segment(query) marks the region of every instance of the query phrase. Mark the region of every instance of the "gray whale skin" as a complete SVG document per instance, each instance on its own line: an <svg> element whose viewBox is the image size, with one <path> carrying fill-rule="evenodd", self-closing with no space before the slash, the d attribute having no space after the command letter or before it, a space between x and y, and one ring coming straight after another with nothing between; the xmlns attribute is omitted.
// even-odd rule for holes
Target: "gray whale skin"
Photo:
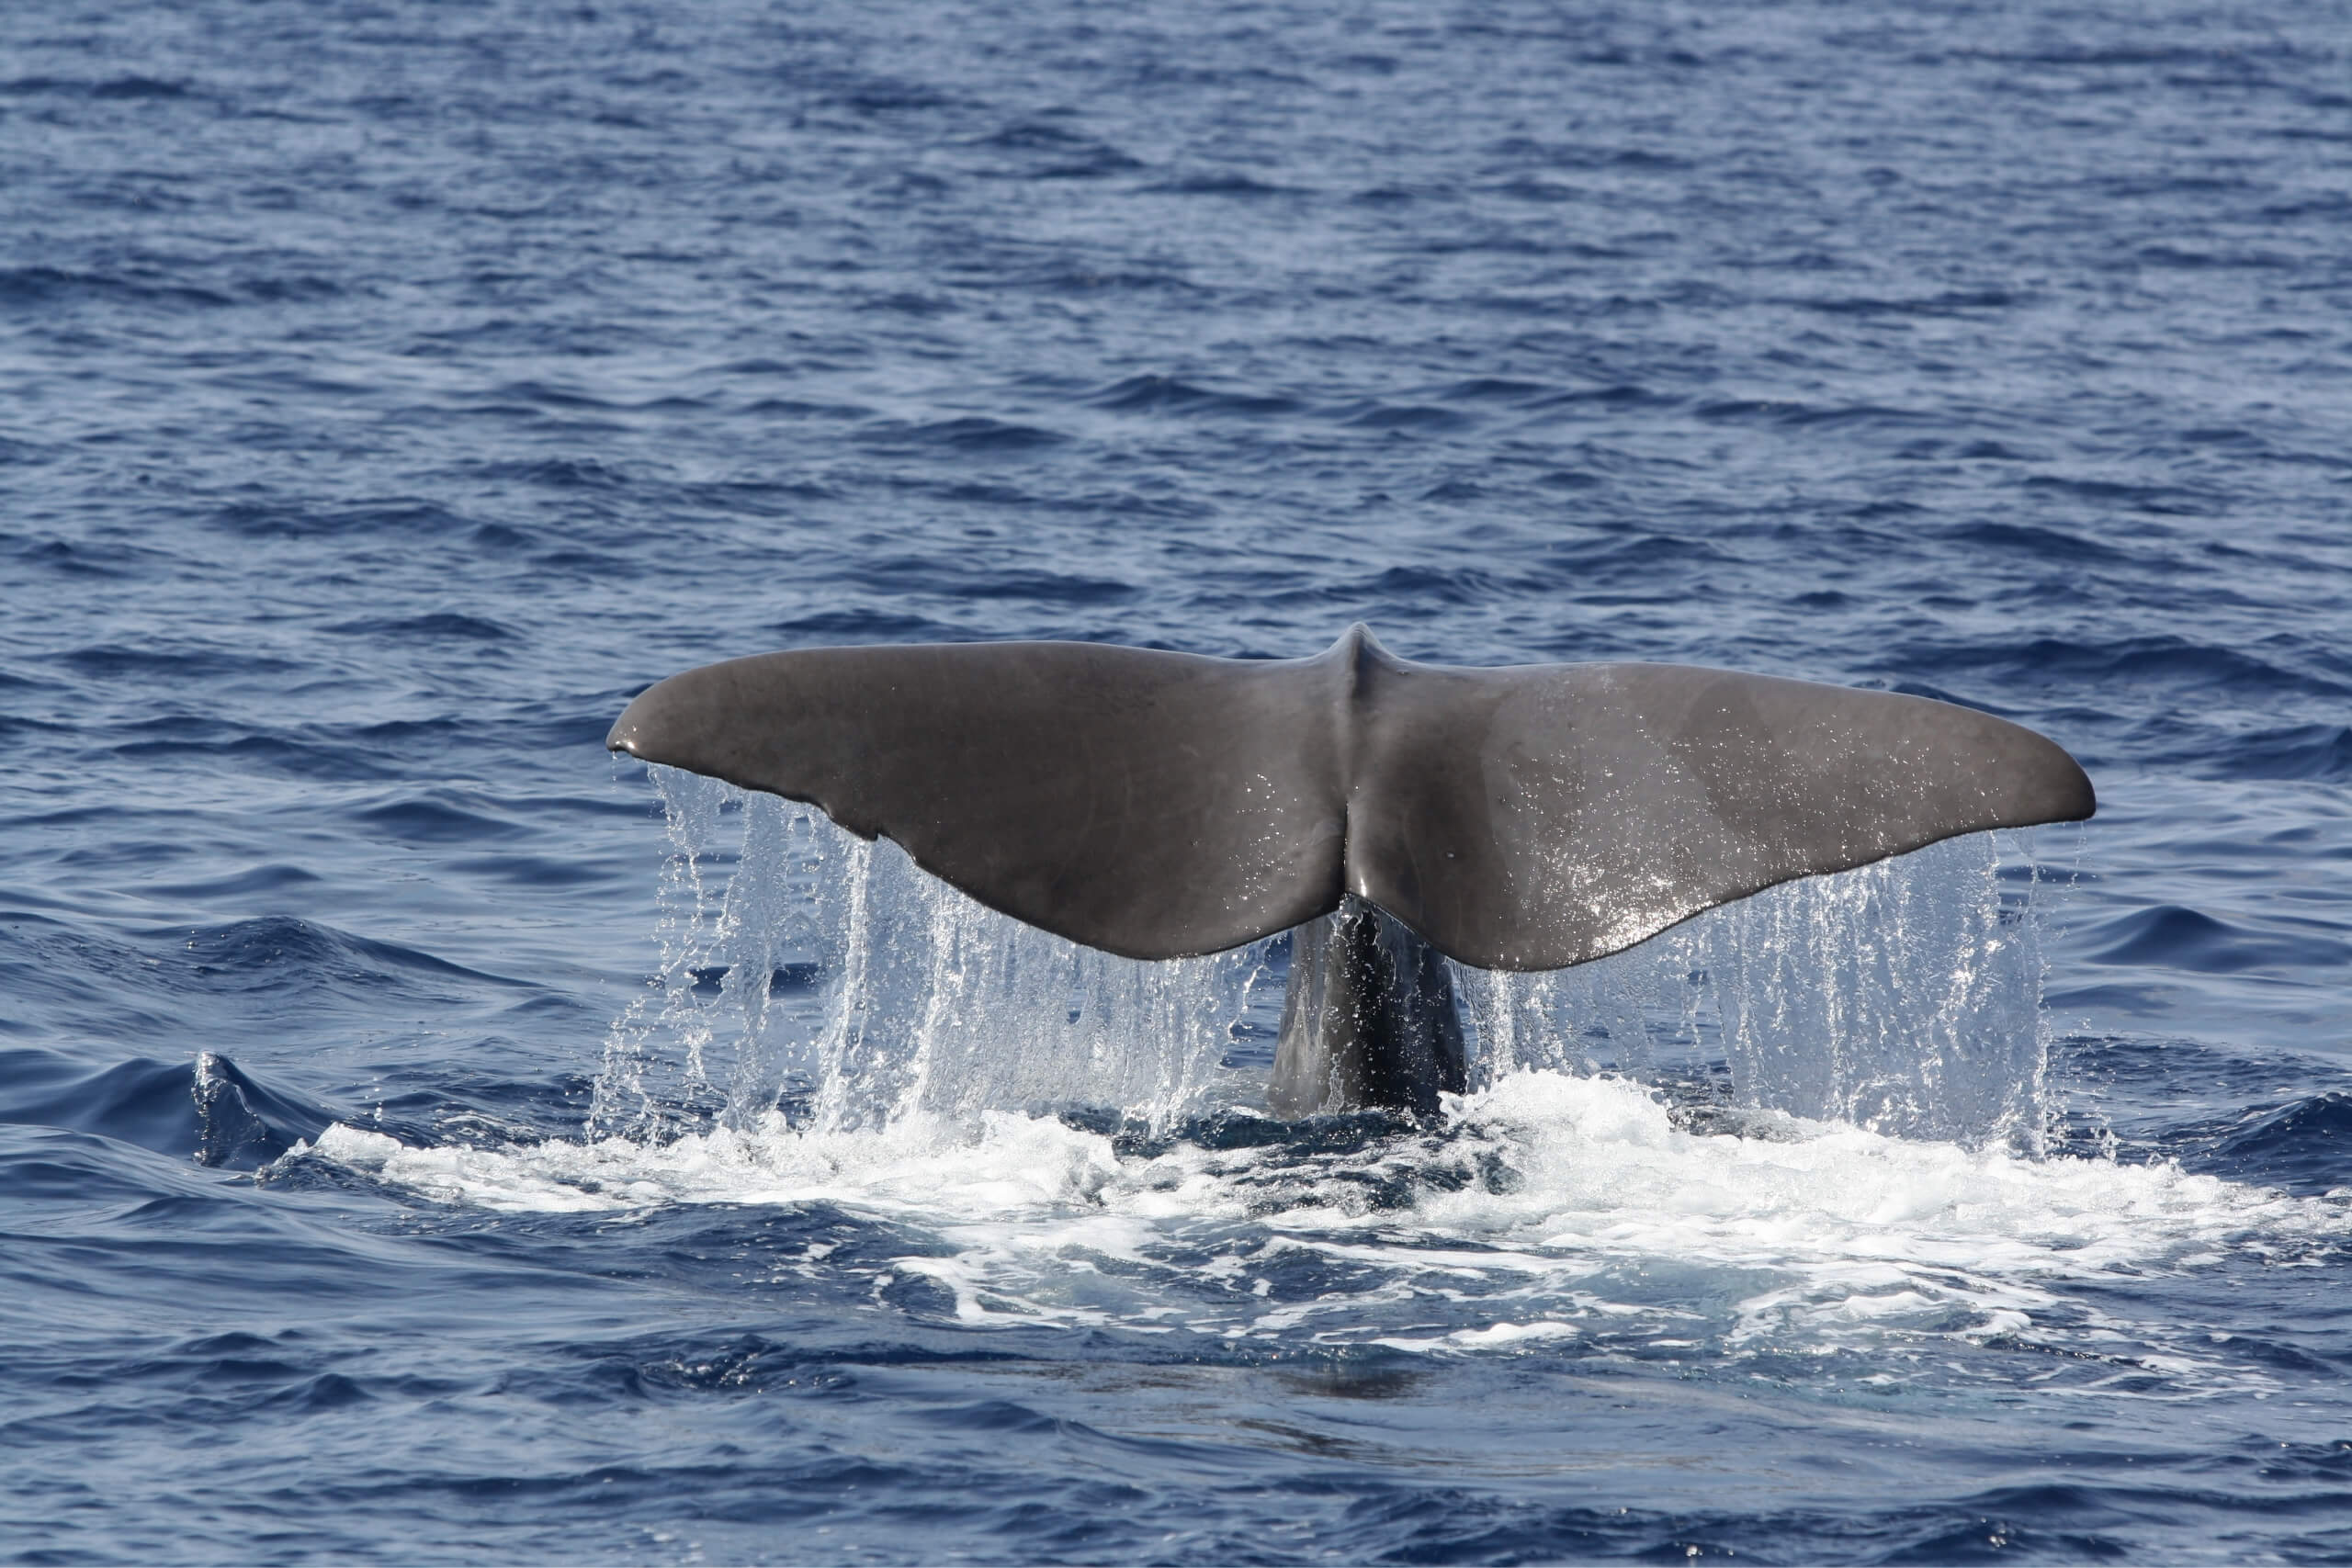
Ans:
<svg viewBox="0 0 2352 1568"><path fill-rule="evenodd" d="M1922 698L1680 665L1616 662L1464 669L1400 660L1357 624L1320 656L1289 660L1238 660L1098 644L1036 642L810 649L732 660L666 678L632 701L606 738L609 749L813 805L854 834L891 838L926 870L992 908L1075 942L1141 960L1204 954L1299 927L1269 1104L1285 1118L1381 1107L1428 1114L1465 1079L1462 1030L1442 956L1474 966L1522 971L1572 965L1620 951L1701 911L1796 877L1849 869L1970 831L2090 818L2096 798L2083 769L2050 739L1984 713Z"/></svg>

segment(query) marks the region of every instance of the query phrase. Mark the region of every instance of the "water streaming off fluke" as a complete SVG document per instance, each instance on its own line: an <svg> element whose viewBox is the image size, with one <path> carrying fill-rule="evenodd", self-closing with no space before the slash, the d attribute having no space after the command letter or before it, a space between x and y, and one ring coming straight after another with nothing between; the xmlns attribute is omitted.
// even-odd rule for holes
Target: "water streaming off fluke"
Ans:
<svg viewBox="0 0 2352 1568"><path fill-rule="evenodd" d="M610 1032L590 1132L657 1137L715 1123L743 1129L780 1107L793 1124L831 1132L882 1127L918 1112L943 1124L968 1123L987 1111L1110 1112L1162 1134L1191 1117L1260 1107L1289 953L1284 938L1202 958L1150 964L1092 952L989 911L920 871L888 840L859 841L808 807L657 766L673 851L662 877L657 974ZM1803 879L1699 917L1627 953L1569 970L1514 975L1456 967L1474 1039L1473 1086L1521 1070L1618 1074L1658 1086L1694 1114L1772 1111L1884 1133L2040 1150L2047 1111L2032 862L1982 833L1835 876Z"/></svg>

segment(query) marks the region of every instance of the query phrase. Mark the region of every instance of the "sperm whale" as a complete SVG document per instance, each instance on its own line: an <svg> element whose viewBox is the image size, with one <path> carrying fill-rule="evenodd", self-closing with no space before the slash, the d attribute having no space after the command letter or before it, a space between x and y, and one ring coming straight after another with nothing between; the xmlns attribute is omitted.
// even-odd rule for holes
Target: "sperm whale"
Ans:
<svg viewBox="0 0 2352 1568"><path fill-rule="evenodd" d="M1359 623L1319 656L1284 660L1231 660L1095 643L1018 642L809 649L736 659L669 676L631 701L607 737L608 749L812 805L855 835L891 838L925 869L988 907L1078 942L1136 959L1212 953L1297 929L1269 1107L1285 1118L1378 1107L1427 1113L1465 1080L1463 1032L1444 959L1504 971L1566 967L1619 952L1702 911L1794 878L1852 868L1971 831L2090 818L2097 800L2084 770L2053 741L1989 714L1929 699L1691 666L1623 662L1461 668L1399 660Z"/></svg>

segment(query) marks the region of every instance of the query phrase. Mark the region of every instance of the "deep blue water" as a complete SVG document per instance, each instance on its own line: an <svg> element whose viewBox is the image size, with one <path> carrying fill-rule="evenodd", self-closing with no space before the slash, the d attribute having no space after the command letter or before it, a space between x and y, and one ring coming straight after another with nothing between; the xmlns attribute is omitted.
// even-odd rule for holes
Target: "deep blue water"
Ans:
<svg viewBox="0 0 2352 1568"><path fill-rule="evenodd" d="M0 19L0 1561L2345 1561L2352 1537L2352 8L1883 4L986 6L29 1ZM1662 658L1951 697L2043 729L2089 768L2098 818L1771 895L1602 966L1484 995L1480 1090L1435 1130L1366 1121L1283 1131L1250 1115L1281 948L1148 974L1029 940L804 821L605 759L606 725L650 680L721 656L820 643L1058 636L1254 656L1313 652L1361 617L1401 654L1458 663Z"/></svg>

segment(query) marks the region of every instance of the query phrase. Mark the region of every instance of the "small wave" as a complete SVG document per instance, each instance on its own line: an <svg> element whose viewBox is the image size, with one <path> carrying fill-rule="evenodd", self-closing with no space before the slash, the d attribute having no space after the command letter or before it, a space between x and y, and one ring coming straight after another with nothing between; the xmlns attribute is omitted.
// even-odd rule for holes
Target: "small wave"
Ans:
<svg viewBox="0 0 2352 1568"><path fill-rule="evenodd" d="M1458 411L1431 405L1395 405L1374 402L1353 407L1340 413L1340 423L1365 429L1418 431L1436 434L1448 433L1472 428L1477 420Z"/></svg>
<svg viewBox="0 0 2352 1568"><path fill-rule="evenodd" d="M967 634L961 626L895 608L884 609L869 605L825 610L771 623L765 631L792 644L821 642L873 643L955 640Z"/></svg>
<svg viewBox="0 0 2352 1568"><path fill-rule="evenodd" d="M894 424L860 431L860 438L869 444L885 446L944 447L969 454L1012 455L1061 446L1069 437L1046 429L979 416L964 417L919 424Z"/></svg>
<svg viewBox="0 0 2352 1568"><path fill-rule="evenodd" d="M956 479L951 480L910 483L906 487L936 494L946 500L993 506L1029 508L1054 505L1053 502L1012 484Z"/></svg>
<svg viewBox="0 0 2352 1568"><path fill-rule="evenodd" d="M1347 603L1374 602L1401 605L1442 603L1467 604L1492 603L1497 596L1495 573L1477 568L1440 568L1426 566L1395 566L1360 581L1339 586L1333 597Z"/></svg>
<svg viewBox="0 0 2352 1568"><path fill-rule="evenodd" d="M470 521L435 502L391 500L332 506L314 507L293 502L243 502L220 508L207 519L211 525L246 537L300 539L380 533L407 537L472 529Z"/></svg>
<svg viewBox="0 0 2352 1568"><path fill-rule="evenodd" d="M2176 905L2163 905L2118 918L2087 937L2098 944L2083 954L2091 963L2119 965L2146 965L2209 974L2231 974L2257 969L2342 966L2352 954L2340 939L2293 938L2248 931L2196 910Z"/></svg>
<svg viewBox="0 0 2352 1568"><path fill-rule="evenodd" d="M449 863L450 869L466 875L488 877L519 886L550 888L611 885L617 879L610 867L574 856L500 854L469 857Z"/></svg>
<svg viewBox="0 0 2352 1568"><path fill-rule="evenodd" d="M136 75L109 78L92 85L89 90L91 97L102 99L153 99L183 97L188 96L188 89L184 83Z"/></svg>
<svg viewBox="0 0 2352 1568"><path fill-rule="evenodd" d="M413 749L424 742L447 740L462 732L459 721L447 717L425 720L389 720L359 726L346 732L368 742L393 748Z"/></svg>
<svg viewBox="0 0 2352 1568"><path fill-rule="evenodd" d="M987 135L974 139L970 144L1001 150L1057 152L1092 144L1091 139L1082 132L1041 119L1023 119L1012 122Z"/></svg>
<svg viewBox="0 0 2352 1568"><path fill-rule="evenodd" d="M968 144L996 152L1033 154L1038 159L1019 171L1023 177L1040 179L1096 178L1146 168L1144 162L1110 144L1080 132L1040 120L1022 120Z"/></svg>
<svg viewBox="0 0 2352 1568"><path fill-rule="evenodd" d="M1948 689L1921 681L1904 681L1892 683L1886 689L1897 694L1915 696L1987 713L1998 713L1996 709ZM1801 596L1795 603L1804 604L1808 601L1826 598L1843 603L1844 596L1834 592L1827 594L1809 594Z"/></svg>
<svg viewBox="0 0 2352 1568"><path fill-rule="evenodd" d="M157 970L161 977L185 989L213 993L306 992L324 987L372 990L413 987L424 980L506 987L522 987L528 983L474 970L400 943L363 937L288 916L270 916L192 930L175 928Z"/></svg>
<svg viewBox="0 0 2352 1568"><path fill-rule="evenodd" d="M2301 266L2300 260L2278 253L2262 252L2222 252L2192 251L2168 245L2143 246L2132 258L2137 265L2181 270L2233 269L2274 270Z"/></svg>
<svg viewBox="0 0 2352 1568"><path fill-rule="evenodd" d="M1545 565L1571 586L1609 585L1636 581L1648 581L1730 559L1708 542L1645 533L1557 546L1547 554Z"/></svg>
<svg viewBox="0 0 2352 1568"><path fill-rule="evenodd" d="M1514 403L1526 401L1555 393L1559 389L1544 383L1494 377L1480 377L1461 381L1445 388L1440 395L1449 400Z"/></svg>
<svg viewBox="0 0 2352 1568"><path fill-rule="evenodd" d="M129 727L135 738L109 747L113 756L152 761L156 759L201 757L231 761L242 771L267 771L288 777L347 783L381 781L404 776L392 753L355 746L347 736L245 731L211 721L164 721Z"/></svg>
<svg viewBox="0 0 2352 1568"><path fill-rule="evenodd" d="M872 418L875 411L860 404L814 402L795 398L771 397L758 400L744 405L744 412L794 420L813 419L857 421Z"/></svg>
<svg viewBox="0 0 2352 1568"><path fill-rule="evenodd" d="M1658 393L1638 384L1622 382L1600 387L1553 392L1532 400L1532 409L1556 411L1585 416L1596 409L1613 413L1636 409L1662 409L1679 405L1683 400L1669 394Z"/></svg>
<svg viewBox="0 0 2352 1568"><path fill-rule="evenodd" d="M1237 198L1257 198L1306 194L1293 188L1260 180L1248 175L1237 173L1204 173L1155 183L1142 187L1147 194L1224 197Z"/></svg>
<svg viewBox="0 0 2352 1568"><path fill-rule="evenodd" d="M322 880L316 874L298 865L281 863L256 866L233 874L194 881L155 885L155 891L169 897L210 902L313 885Z"/></svg>
<svg viewBox="0 0 2352 1568"><path fill-rule="evenodd" d="M55 692L61 689L61 682L22 676L0 668L0 692L27 693L44 691ZM41 722L7 716L4 720L8 723L35 725L41 728L54 728Z"/></svg>
<svg viewBox="0 0 2352 1568"><path fill-rule="evenodd" d="M1926 411L1867 404L1823 406L1786 400L1745 399L1707 402L1692 410L1696 416L1712 423L1753 421L1797 428L1839 428L1843 427L1911 429L1946 424L1946 417Z"/></svg>
<svg viewBox="0 0 2352 1568"><path fill-rule="evenodd" d="M2313 218L2340 220L2352 213L2352 192L2313 193L2295 199L2265 205L2256 215L2265 221L2282 225Z"/></svg>
<svg viewBox="0 0 2352 1568"><path fill-rule="evenodd" d="M301 1141L320 1136L344 1114L322 1103L258 1080L224 1056L204 1053L189 1063L135 1058L94 1070L47 1051L0 1051L0 1122L50 1126L96 1134L215 1168L254 1169L279 1158Z"/></svg>
<svg viewBox="0 0 2352 1568"><path fill-rule="evenodd" d="M482 549L503 553L510 553L530 547L534 542L530 536L508 525L497 523L486 523L475 527L470 536L471 542Z"/></svg>
<svg viewBox="0 0 2352 1568"><path fill-rule="evenodd" d="M1130 377L1088 394L1084 400L1092 406L1125 412L1197 414L1261 418L1295 412L1302 406L1295 400L1279 395L1238 393L1211 389L1166 376L1147 374Z"/></svg>
<svg viewBox="0 0 2352 1568"><path fill-rule="evenodd" d="M2162 66L2190 66L2212 63L2220 56L2213 48L2156 44L2064 45L2023 51L1962 49L1952 51L1954 58L2008 65L2050 66L2075 68L2116 68ZM2274 51L2257 47L2245 52L2257 56Z"/></svg>
<svg viewBox="0 0 2352 1568"><path fill-rule="evenodd" d="M901 289L867 297L859 300L853 308L862 311L886 312L919 318L939 317L954 313L960 309L956 300L944 295Z"/></svg>
<svg viewBox="0 0 2352 1568"><path fill-rule="evenodd" d="M1140 589L1130 583L1116 580L1045 571L999 571L966 583L960 590L961 597L982 600L1026 600L1069 605L1092 605L1128 602L1140 596Z"/></svg>
<svg viewBox="0 0 2352 1568"><path fill-rule="evenodd" d="M55 572L62 576L123 581L154 569L154 553L141 549L53 537L39 539L10 536L2 541L12 557L28 567ZM0 439L0 463L15 460L30 460L30 449ZM12 447L22 456L12 460Z"/></svg>
<svg viewBox="0 0 2352 1568"><path fill-rule="evenodd" d="M1493 193L1511 199L1549 205L1574 202L1586 199L1589 193L1577 186L1538 177L1518 176L1488 187Z"/></svg>
<svg viewBox="0 0 2352 1568"><path fill-rule="evenodd" d="M969 573L961 563L921 557L889 557L866 561L855 572L854 581L864 589L878 594L934 594L945 600L1027 601L1080 605L1126 602L1138 592L1132 584L1114 579L1039 570L999 570L981 574ZM839 616L807 617L791 625L828 624ZM967 640L972 634L958 626L946 640ZM927 626L934 624L916 618L915 624Z"/></svg>
<svg viewBox="0 0 2352 1568"><path fill-rule="evenodd" d="M2012 550L2037 559L2073 562L2120 563L2131 559L2126 552L2087 537L2044 525L1981 521L1953 529L1947 536L1959 544L1985 546L2003 550Z"/></svg>
<svg viewBox="0 0 2352 1568"><path fill-rule="evenodd" d="M206 682L243 675L278 673L297 668L288 661L266 656L237 653L198 647L175 649L96 645L57 655L57 660L83 676L96 680Z"/></svg>
<svg viewBox="0 0 2352 1568"><path fill-rule="evenodd" d="M571 411L589 410L607 410L616 406L611 401L578 389L529 379L504 384L493 389L488 396L535 406Z"/></svg>
<svg viewBox="0 0 2352 1568"><path fill-rule="evenodd" d="M167 99L189 96L189 87L182 82L133 74L91 80L40 76L21 77L0 85L0 95L26 96L73 96L102 100Z"/></svg>
<svg viewBox="0 0 2352 1568"><path fill-rule="evenodd" d="M2218 759L2218 773L2230 778L2329 781L2352 780L2352 727L2318 723L2259 731L2232 739Z"/></svg>
<svg viewBox="0 0 2352 1568"><path fill-rule="evenodd" d="M248 276L239 284L239 291L248 299L266 303L339 299L348 291L345 286L333 280L311 275ZM331 390L345 395L360 395L374 389L349 383L321 384L317 389Z"/></svg>
<svg viewBox="0 0 2352 1568"><path fill-rule="evenodd" d="M2031 297L2002 289L1947 290L1934 295L1899 298L1858 296L1805 299L1790 301L1803 309L1831 314L1866 316L1887 315L1937 317L2006 309L2030 301Z"/></svg>
<svg viewBox="0 0 2352 1568"><path fill-rule="evenodd" d="M628 487L633 481L617 464L592 457L561 457L526 462L495 462L481 465L475 471L484 478L512 479L559 490L615 490Z"/></svg>
<svg viewBox="0 0 2352 1568"><path fill-rule="evenodd" d="M1114 290L1148 294L1201 295L1207 291L1178 271L1130 258L1075 263L1057 258L1019 273L1020 284L1043 295L1090 294Z"/></svg>
<svg viewBox="0 0 2352 1568"><path fill-rule="evenodd" d="M2020 483L2029 491L2095 503L2100 506L2158 515L2211 515L2218 507L2212 496L2178 487L2042 474L2026 477Z"/></svg>
<svg viewBox="0 0 2352 1568"><path fill-rule="evenodd" d="M194 285L100 273L74 272L44 265L26 267L0 269L0 304L49 305L79 298L122 299L164 306L217 308L235 303L229 295Z"/></svg>
<svg viewBox="0 0 2352 1568"><path fill-rule="evenodd" d="M520 824L432 799L406 799L355 812L356 818L378 834L418 843L468 843L509 840L528 830Z"/></svg>
<svg viewBox="0 0 2352 1568"><path fill-rule="evenodd" d="M2352 1189L2352 1093L2329 1091L2298 1100L2253 1121L2251 1124L2221 1139L2211 1150L2184 1163L2231 1179L2280 1188L2291 1192L2314 1195Z"/></svg>
<svg viewBox="0 0 2352 1568"><path fill-rule="evenodd" d="M404 618L364 618L338 623L322 628L330 634L433 642L450 641L498 642L511 639L516 634L497 622L451 612L442 612Z"/></svg>
<svg viewBox="0 0 2352 1568"><path fill-rule="evenodd" d="M1554 169L1612 169L1665 173L1687 170L1693 165L1689 158L1640 147L1599 145L1580 141L1548 141L1526 135L1515 134L1494 140L1483 151L1497 159L1531 161ZM1594 62L1629 63L1623 57L1586 57Z"/></svg>
<svg viewBox="0 0 2352 1568"><path fill-rule="evenodd" d="M2137 684L2194 690L2200 703L2210 703L2216 692L2289 693L2338 699L2352 695L2352 686L2288 669L2240 649L2194 641L2174 635L2154 635L2095 644L2045 637L2022 642L1998 639L1978 643L1914 645L1893 651L1894 667L1932 678L1957 669L2005 669L2029 674L2037 684L2062 681L2078 689L2094 690Z"/></svg>

